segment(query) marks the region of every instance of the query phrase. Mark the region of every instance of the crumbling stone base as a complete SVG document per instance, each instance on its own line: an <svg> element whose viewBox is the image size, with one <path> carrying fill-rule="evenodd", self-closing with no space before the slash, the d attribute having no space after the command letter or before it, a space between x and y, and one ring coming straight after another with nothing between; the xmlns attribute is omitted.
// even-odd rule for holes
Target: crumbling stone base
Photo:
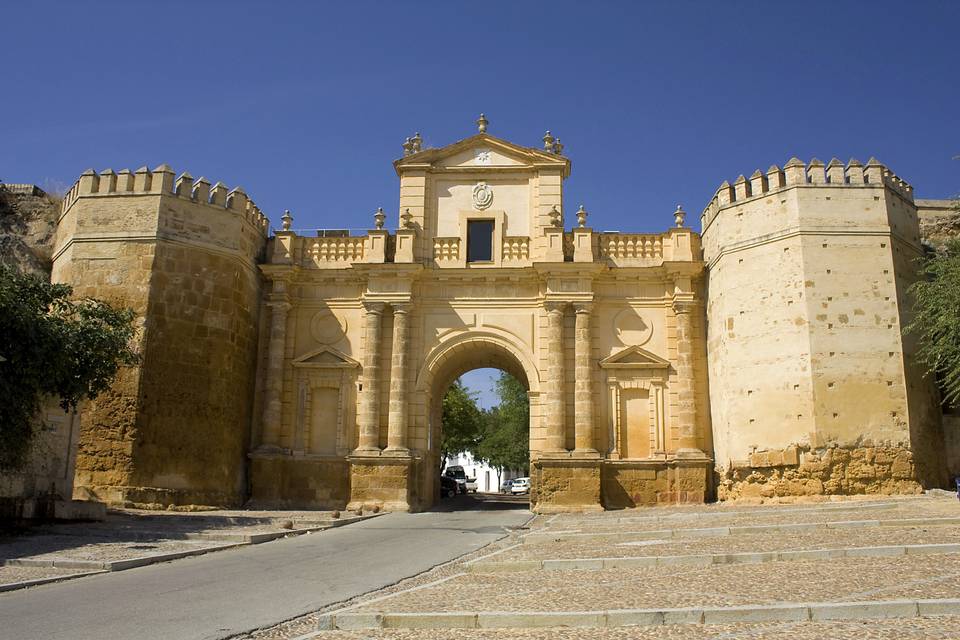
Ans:
<svg viewBox="0 0 960 640"><path fill-rule="evenodd" d="M872 494L880 495L919 494L923 489L919 482L912 452L903 445L881 445L848 447L834 446L816 449L804 449L794 446L779 450L759 451L752 454L750 460L731 464L729 468L720 470L718 498L722 500L807 496Z"/></svg>
<svg viewBox="0 0 960 640"><path fill-rule="evenodd" d="M348 502L350 475L348 463L341 458L296 457L288 455L258 454L251 454L251 503L257 506L277 508L304 508L343 509Z"/></svg>

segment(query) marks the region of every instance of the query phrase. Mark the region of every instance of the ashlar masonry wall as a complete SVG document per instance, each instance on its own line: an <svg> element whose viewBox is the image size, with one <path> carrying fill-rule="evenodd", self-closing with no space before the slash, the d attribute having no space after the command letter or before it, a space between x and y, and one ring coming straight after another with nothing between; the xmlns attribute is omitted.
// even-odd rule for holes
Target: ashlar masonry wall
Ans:
<svg viewBox="0 0 960 640"><path fill-rule="evenodd" d="M92 296L132 308L138 317L140 365L122 371L111 389L81 409L75 494L114 503L146 505L238 505L246 494L245 456L249 435L261 280L255 265L265 243L266 220L240 188L234 190L183 174L178 180L165 164L154 170L86 172L65 197L54 254L52 281L71 283L77 296Z"/></svg>
<svg viewBox="0 0 960 640"><path fill-rule="evenodd" d="M911 188L873 159L865 167L853 160L846 167L834 160L826 167L815 159L808 166L793 158L781 171L778 167L722 185L703 215L704 252L708 265L708 353L712 416L720 498L816 494L913 493L946 481L942 459L936 452L942 441L935 388L914 365L912 342L901 335L910 309L905 290L915 278L915 259L922 254Z"/></svg>

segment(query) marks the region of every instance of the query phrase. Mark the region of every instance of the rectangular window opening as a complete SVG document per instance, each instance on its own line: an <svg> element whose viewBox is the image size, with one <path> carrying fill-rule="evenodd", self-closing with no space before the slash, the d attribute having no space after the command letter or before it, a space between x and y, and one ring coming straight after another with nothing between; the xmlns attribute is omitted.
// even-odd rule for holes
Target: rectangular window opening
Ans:
<svg viewBox="0 0 960 640"><path fill-rule="evenodd" d="M467 262L493 262L493 242L494 220L468 220L467 225Z"/></svg>

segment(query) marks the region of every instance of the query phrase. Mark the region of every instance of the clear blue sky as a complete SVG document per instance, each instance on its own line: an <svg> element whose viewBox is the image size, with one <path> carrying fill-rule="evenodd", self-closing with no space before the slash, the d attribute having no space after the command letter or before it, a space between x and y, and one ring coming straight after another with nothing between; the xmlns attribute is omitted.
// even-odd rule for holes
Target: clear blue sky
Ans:
<svg viewBox="0 0 960 640"><path fill-rule="evenodd" d="M693 222L720 182L790 158L877 157L915 186L918 197L948 197L960 191L960 99L960 2L504 2L447 2L322 2L6 3L0 13L0 179L68 187L83 170L169 164L175 169L244 187L277 225L283 208L292 209L296 227L370 227L375 207L384 206L394 226L399 189L390 162L400 155L404 138L420 130L427 146L440 146L474 133L477 113L486 112L492 134L535 147L547 128L561 137L574 167L566 189L567 207L586 204L594 228L653 231L669 226L674 205L683 203Z"/></svg>

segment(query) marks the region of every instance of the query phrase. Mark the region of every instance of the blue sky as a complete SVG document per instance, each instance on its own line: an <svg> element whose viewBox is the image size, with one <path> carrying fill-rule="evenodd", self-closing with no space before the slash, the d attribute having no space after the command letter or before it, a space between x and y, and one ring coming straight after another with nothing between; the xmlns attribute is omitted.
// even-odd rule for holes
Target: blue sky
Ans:
<svg viewBox="0 0 960 640"><path fill-rule="evenodd" d="M276 225L283 209L292 209L296 228L335 227L368 228L379 205L396 218L398 184L391 166L405 137L421 131L426 146L441 146L474 133L477 113L486 112L492 134L537 147L546 128L560 136L574 167L566 186L567 207L585 204L595 229L655 231L669 226L674 205L682 203L696 226L700 211L721 181L798 156L803 160L876 156L915 186L917 197L949 197L960 190L960 93L959 2L511 2L447 2L324 2L6 3L0 22L0 179L66 187L87 167L120 169L169 163L174 169L244 187Z"/></svg>

